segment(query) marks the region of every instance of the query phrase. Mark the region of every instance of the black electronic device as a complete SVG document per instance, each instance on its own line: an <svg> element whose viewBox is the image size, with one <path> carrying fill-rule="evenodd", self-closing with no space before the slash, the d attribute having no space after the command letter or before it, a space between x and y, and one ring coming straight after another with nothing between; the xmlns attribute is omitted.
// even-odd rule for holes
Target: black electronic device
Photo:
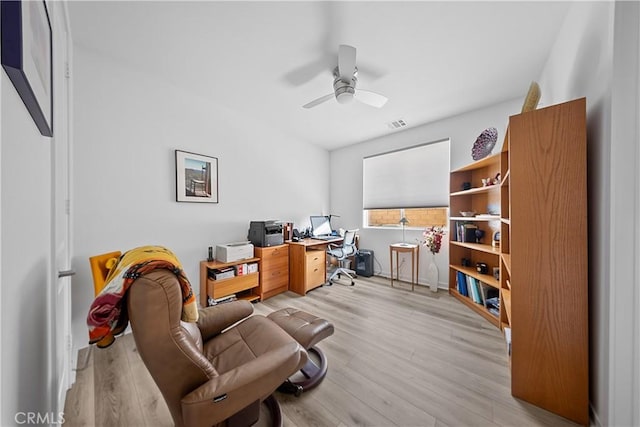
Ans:
<svg viewBox="0 0 640 427"><path fill-rule="evenodd" d="M274 220L269 221L251 221L249 231L249 239L255 247L266 247L284 244L283 229L282 223Z"/></svg>
<svg viewBox="0 0 640 427"><path fill-rule="evenodd" d="M301 240L302 238L302 237L300 233L297 229L294 228L292 234L293 234L292 239L292 241L297 242Z"/></svg>
<svg viewBox="0 0 640 427"><path fill-rule="evenodd" d="M213 254L213 250L212 246L209 246L208 249L208 256L207 260L208 262L212 262L214 261Z"/></svg>
<svg viewBox="0 0 640 427"><path fill-rule="evenodd" d="M486 263L477 263L476 266L477 271L480 273L484 274L488 274L488 267Z"/></svg>
<svg viewBox="0 0 640 427"><path fill-rule="evenodd" d="M355 269L357 276L370 277L374 274L373 269L373 264L374 254L373 250L362 249L364 250L359 250L355 257Z"/></svg>

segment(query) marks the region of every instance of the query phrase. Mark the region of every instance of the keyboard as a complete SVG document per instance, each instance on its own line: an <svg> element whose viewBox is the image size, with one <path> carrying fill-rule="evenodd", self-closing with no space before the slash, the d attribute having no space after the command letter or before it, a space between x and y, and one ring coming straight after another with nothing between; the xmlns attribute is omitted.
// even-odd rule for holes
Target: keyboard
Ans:
<svg viewBox="0 0 640 427"><path fill-rule="evenodd" d="M335 236L329 235L327 236L314 236L311 238L318 240L332 240L340 238L338 237L340 236Z"/></svg>

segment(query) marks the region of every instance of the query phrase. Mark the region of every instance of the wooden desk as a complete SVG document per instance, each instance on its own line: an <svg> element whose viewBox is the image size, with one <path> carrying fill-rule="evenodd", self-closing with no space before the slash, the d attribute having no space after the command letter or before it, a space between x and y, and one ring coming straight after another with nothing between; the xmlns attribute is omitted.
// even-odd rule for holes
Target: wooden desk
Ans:
<svg viewBox="0 0 640 427"><path fill-rule="evenodd" d="M391 277L391 286L393 287L394 276L393 271L393 254L395 251L396 261L396 280L399 281L398 262L398 254L409 252L411 253L411 278L412 292L418 279L419 257L419 245L415 244L400 243L390 244L390 261L391 269L390 273Z"/></svg>
<svg viewBox="0 0 640 427"><path fill-rule="evenodd" d="M329 244L340 244L343 240L340 236L335 239L329 240L319 240L310 238L304 239L298 242L289 241L285 242L289 245L289 290L303 296L309 291L326 283L326 249Z"/></svg>

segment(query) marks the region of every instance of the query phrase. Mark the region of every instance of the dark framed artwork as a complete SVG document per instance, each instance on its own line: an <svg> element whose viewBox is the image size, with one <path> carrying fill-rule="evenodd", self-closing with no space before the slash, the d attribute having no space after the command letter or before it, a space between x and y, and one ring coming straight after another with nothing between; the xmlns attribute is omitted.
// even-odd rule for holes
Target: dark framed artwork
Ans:
<svg viewBox="0 0 640 427"><path fill-rule="evenodd" d="M175 150L176 172L176 202L218 203L218 158L207 156L183 151Z"/></svg>
<svg viewBox="0 0 640 427"><path fill-rule="evenodd" d="M16 0L8 1L2 0L0 4L1 24L1 63L28 110L41 134L49 137L53 136L52 57L52 32L48 12L44 1L22 1Z"/></svg>

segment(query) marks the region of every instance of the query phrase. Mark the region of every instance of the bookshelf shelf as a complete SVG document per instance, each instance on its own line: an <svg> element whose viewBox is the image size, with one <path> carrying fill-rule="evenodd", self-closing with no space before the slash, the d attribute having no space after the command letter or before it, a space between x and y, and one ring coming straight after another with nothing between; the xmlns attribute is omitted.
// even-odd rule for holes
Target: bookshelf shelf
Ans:
<svg viewBox="0 0 640 427"><path fill-rule="evenodd" d="M496 255L500 255L500 249L487 244L470 243L453 241L454 242L450 242L453 246L458 246L490 254Z"/></svg>
<svg viewBox="0 0 640 427"><path fill-rule="evenodd" d="M450 267L455 270L462 272L467 275L473 277L490 286L494 288L499 289L500 285L498 281L493 276L486 274L478 273L476 269L471 267L467 267L458 265L451 265Z"/></svg>
<svg viewBox="0 0 640 427"><path fill-rule="evenodd" d="M474 194L487 193L495 190L499 190L499 186L497 185L489 185L491 186L487 186L472 188L468 190L463 190L455 192L450 194L452 196L461 196Z"/></svg>
<svg viewBox="0 0 640 427"><path fill-rule="evenodd" d="M483 317L492 324L497 327L499 326L499 317L493 315L487 311L485 307L479 304L475 303L467 297L461 294L455 289L451 290L450 288L450 294L477 313Z"/></svg>
<svg viewBox="0 0 640 427"><path fill-rule="evenodd" d="M502 301L502 305L504 308L506 312L507 320L506 324L510 324L511 322L511 291L508 289L502 289L501 291Z"/></svg>
<svg viewBox="0 0 640 427"><path fill-rule="evenodd" d="M499 153L484 158L454 170L453 173L468 171L473 171L480 170L487 167L494 167L497 163L499 166L499 159L500 153Z"/></svg>
<svg viewBox="0 0 640 427"><path fill-rule="evenodd" d="M501 256L503 262L505 267L506 267L506 272L510 277L511 271L511 255L507 253L503 253L499 256Z"/></svg>
<svg viewBox="0 0 640 427"><path fill-rule="evenodd" d="M499 221L501 216L497 215L481 215L483 216L467 217L450 217L450 220L461 221Z"/></svg>
<svg viewBox="0 0 640 427"><path fill-rule="evenodd" d="M507 170L501 182L501 186L504 187L508 187L509 185L510 172L511 171Z"/></svg>

